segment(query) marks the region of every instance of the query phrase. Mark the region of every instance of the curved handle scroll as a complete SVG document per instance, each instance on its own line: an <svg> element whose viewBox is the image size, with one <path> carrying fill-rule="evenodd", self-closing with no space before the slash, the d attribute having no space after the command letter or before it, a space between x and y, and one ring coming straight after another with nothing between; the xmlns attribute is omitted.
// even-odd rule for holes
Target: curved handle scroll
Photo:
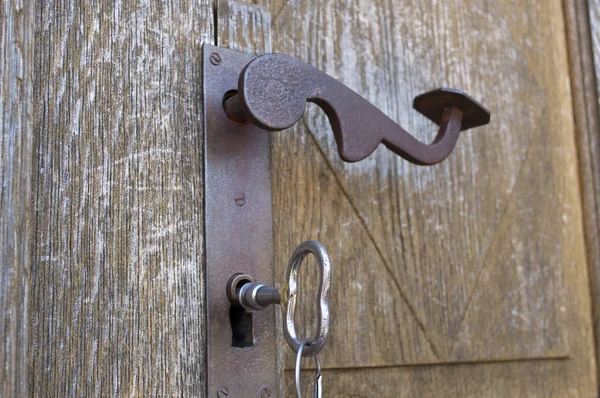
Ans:
<svg viewBox="0 0 600 398"><path fill-rule="evenodd" d="M415 97L413 107L440 126L437 136L431 144L423 144L369 102L343 84L321 71L297 59L279 54L268 54L256 58L245 67L240 76L238 93L225 101L225 110L232 119L240 121L248 120L259 127L271 131L283 130L292 126L301 118L307 102L313 102L324 110L332 126L340 156L345 162L357 162L369 156L381 143L398 155L415 164L428 165L439 163L451 153L457 141L460 131L489 123L490 112L464 92L452 89L439 89Z"/></svg>

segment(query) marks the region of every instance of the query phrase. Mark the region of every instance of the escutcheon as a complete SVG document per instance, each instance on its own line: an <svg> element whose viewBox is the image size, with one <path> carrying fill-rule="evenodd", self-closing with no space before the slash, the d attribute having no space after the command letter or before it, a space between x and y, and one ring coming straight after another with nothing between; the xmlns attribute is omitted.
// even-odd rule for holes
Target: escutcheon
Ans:
<svg viewBox="0 0 600 398"><path fill-rule="evenodd" d="M228 118L222 105L226 93L237 89L239 76L244 66L252 60L253 56L204 44L204 74L205 174L206 279L207 315L207 397L240 397L281 396L279 387L280 379L277 360L275 310L273 306L239 319L239 325L233 324L234 315L225 289L229 279L236 272L251 275L273 286L271 191L269 161L269 133L249 123L240 123Z"/></svg>

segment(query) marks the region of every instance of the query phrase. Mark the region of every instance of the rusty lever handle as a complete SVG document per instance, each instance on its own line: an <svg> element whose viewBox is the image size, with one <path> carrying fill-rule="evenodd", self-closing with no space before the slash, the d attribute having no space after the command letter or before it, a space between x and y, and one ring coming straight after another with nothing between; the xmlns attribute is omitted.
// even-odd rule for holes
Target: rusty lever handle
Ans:
<svg viewBox="0 0 600 398"><path fill-rule="evenodd" d="M264 130L277 131L291 127L301 118L307 101L315 103L324 110L331 123L341 158L347 162L357 162L367 157L382 143L395 153L413 163L421 165L431 165L443 161L454 148L460 131L487 124L490 119L490 112L461 90L442 88L417 96L413 104L415 109L440 126L438 134L431 144L423 144L369 102L343 84L321 71L297 59L282 54L267 54L256 58L245 66L240 76L238 92L224 101L225 111L231 119L242 122L247 120Z"/></svg>

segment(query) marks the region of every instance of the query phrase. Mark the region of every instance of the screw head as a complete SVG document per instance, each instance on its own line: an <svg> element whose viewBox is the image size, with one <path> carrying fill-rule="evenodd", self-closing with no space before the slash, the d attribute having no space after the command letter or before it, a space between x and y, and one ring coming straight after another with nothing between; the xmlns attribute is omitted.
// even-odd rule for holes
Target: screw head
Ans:
<svg viewBox="0 0 600 398"><path fill-rule="evenodd" d="M220 54L217 53L215 52L210 55L210 60L211 64L216 65L220 64L220 63L222 59L220 55Z"/></svg>
<svg viewBox="0 0 600 398"><path fill-rule="evenodd" d="M245 194L243 193L237 193L234 198L235 202L238 206L242 206L245 205L246 201Z"/></svg>
<svg viewBox="0 0 600 398"><path fill-rule="evenodd" d="M270 398L272 393L271 388L267 386L265 386L261 388L260 393L261 398Z"/></svg>
<svg viewBox="0 0 600 398"><path fill-rule="evenodd" d="M224 398L228 396L229 394L228 388L223 386L219 386L217 390L217 396L220 398Z"/></svg>

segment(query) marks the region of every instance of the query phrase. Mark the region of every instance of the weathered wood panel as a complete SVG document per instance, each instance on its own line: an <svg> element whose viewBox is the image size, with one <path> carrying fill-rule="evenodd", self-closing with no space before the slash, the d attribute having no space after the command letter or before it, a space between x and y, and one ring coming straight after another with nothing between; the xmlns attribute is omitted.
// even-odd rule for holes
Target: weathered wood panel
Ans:
<svg viewBox="0 0 600 398"><path fill-rule="evenodd" d="M460 87L488 106L493 114L491 125L463 134L451 158L434 167L412 166L381 147L370 159L356 164L341 163L325 114L311 105L300 126L274 135L272 155L275 233L275 264L281 274L293 247L307 238L322 240L333 257L332 337L321 358L327 375L354 374L332 385L327 394L365 396L373 394L360 390L361 371L346 368L384 368L367 374L385 374L385 395L404 389L402 374L412 375L405 365L477 363L436 377L437 365L409 368L432 379L431 392L448 383L448 396L478 395L478 389L465 389L466 383L488 385L488 394L547 396L595 396L595 367L588 278L586 263L564 17L560 0L522 2L477 0L469 1L301 1L287 2L273 19L273 50L296 56L331 74L373 102L424 142L433 138L435 127L411 109L413 96L439 86ZM513 364L526 360L527 377L546 381L545 387L526 387L526 376L513 388L499 385L510 382ZM305 290L316 273L308 269L303 275ZM315 321L308 314L302 319L307 328ZM415 397L421 391L415 381L410 390ZM311 313L308 301L299 314ZM286 368L293 368L292 356L287 357Z"/></svg>
<svg viewBox="0 0 600 398"><path fill-rule="evenodd" d="M600 15L600 1L573 0L563 0L567 27L571 80L571 90L573 97L573 110L576 129L579 159L580 179L582 186L582 202L585 238L589 273L596 347L596 364L600 359L598 348L600 344L600 122L597 83L597 76L600 76ZM594 29L593 43L590 24Z"/></svg>
<svg viewBox="0 0 600 398"><path fill-rule="evenodd" d="M35 109L35 240L31 284L31 354L30 385L34 396L203 396L205 363L203 265L202 78L202 42L213 42L213 8L210 0L94 1L37 2Z"/></svg>
<svg viewBox="0 0 600 398"><path fill-rule="evenodd" d="M0 61L0 180L2 186L0 198L0 396L5 397L27 396L27 343L28 275L31 257L30 247L31 221L31 189L33 133L32 128L33 46L34 40L33 5L28 2L9 0L0 3L0 48L2 56Z"/></svg>

